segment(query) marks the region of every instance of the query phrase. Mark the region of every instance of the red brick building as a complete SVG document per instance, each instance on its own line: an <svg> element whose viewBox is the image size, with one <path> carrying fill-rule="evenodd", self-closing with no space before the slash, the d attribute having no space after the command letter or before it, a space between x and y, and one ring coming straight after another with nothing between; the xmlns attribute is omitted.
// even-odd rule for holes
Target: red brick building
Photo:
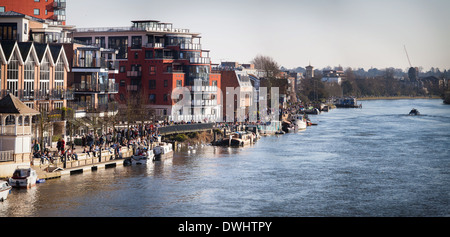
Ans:
<svg viewBox="0 0 450 237"><path fill-rule="evenodd" d="M73 33L75 42L118 50L117 59L119 63L119 73L114 76L119 85L118 101L124 108L131 99L137 99L147 108L155 111L155 119L173 121L181 120L188 121L217 121L221 116L221 110L219 93L221 82L221 75L211 71L211 64L208 50L203 50L200 42L201 38L199 33L193 33L186 29L179 29L173 28L171 23L163 23L152 20L145 21L133 21L131 27L96 28L78 29ZM178 87L187 87L191 92L191 98L183 98L185 102L189 102L189 106L184 106L182 110L175 106L177 98L171 98L172 91Z"/></svg>
<svg viewBox="0 0 450 237"><path fill-rule="evenodd" d="M66 5L66 0L0 0L0 12L5 12L12 11L41 19L53 21L60 25L65 25L66 17L66 11L65 13Z"/></svg>

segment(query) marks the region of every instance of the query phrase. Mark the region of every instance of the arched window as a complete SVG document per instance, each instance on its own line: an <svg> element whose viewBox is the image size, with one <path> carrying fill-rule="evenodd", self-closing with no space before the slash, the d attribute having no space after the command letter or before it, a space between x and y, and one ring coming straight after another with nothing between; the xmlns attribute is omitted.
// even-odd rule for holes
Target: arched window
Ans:
<svg viewBox="0 0 450 237"><path fill-rule="evenodd" d="M5 125L15 125L15 117L14 115L10 115L6 117Z"/></svg>

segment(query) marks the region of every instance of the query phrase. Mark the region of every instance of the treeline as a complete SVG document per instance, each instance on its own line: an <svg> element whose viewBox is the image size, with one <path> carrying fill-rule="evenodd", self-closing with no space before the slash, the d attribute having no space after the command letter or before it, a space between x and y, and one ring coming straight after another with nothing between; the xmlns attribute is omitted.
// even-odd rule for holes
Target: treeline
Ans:
<svg viewBox="0 0 450 237"><path fill-rule="evenodd" d="M322 77L321 72L315 73L315 78L309 79L303 79L300 86L299 97L304 101L323 101L330 97L351 96L360 97L411 96L443 96L445 93L445 89L442 85L440 86L438 80L421 80L418 82L411 82L406 73L402 73L394 69L386 69L382 71L378 70L375 75L373 68L370 73L372 76L370 77L360 71L355 72L351 69L346 69L340 85L336 83L325 83L321 81ZM429 73L423 73L427 76L433 75L437 79L443 79L447 72L444 73L439 73L439 77Z"/></svg>

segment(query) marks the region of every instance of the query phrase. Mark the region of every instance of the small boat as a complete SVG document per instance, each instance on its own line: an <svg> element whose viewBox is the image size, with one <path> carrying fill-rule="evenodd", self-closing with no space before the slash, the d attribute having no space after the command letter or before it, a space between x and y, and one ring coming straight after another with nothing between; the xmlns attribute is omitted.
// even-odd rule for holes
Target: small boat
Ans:
<svg viewBox="0 0 450 237"><path fill-rule="evenodd" d="M135 153L135 154L131 156L130 160L132 165L136 165L147 164L147 162L154 159L154 155L153 150L144 148L138 148Z"/></svg>
<svg viewBox="0 0 450 237"><path fill-rule="evenodd" d="M29 188L35 186L37 181L37 174L35 170L29 167L27 168L18 168L14 171L13 176L9 179L9 183L12 187L21 188Z"/></svg>
<svg viewBox="0 0 450 237"><path fill-rule="evenodd" d="M173 153L172 144L163 142L158 142L154 148L153 147L153 151L154 155L153 160L160 160L174 156L173 155Z"/></svg>
<svg viewBox="0 0 450 237"><path fill-rule="evenodd" d="M413 108L409 113L409 115L420 115L420 112L416 109Z"/></svg>
<svg viewBox="0 0 450 237"><path fill-rule="evenodd" d="M0 181L0 201L2 201L2 202L7 199L8 195L10 192L12 188L7 181Z"/></svg>
<svg viewBox="0 0 450 237"><path fill-rule="evenodd" d="M299 114L297 114L294 119L294 124L297 125L298 130L305 130L307 127L307 121L303 115Z"/></svg>

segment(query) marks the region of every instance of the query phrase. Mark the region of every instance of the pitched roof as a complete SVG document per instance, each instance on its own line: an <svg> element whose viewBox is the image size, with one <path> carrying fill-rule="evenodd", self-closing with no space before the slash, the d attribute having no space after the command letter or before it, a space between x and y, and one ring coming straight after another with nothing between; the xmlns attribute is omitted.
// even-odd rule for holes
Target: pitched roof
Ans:
<svg viewBox="0 0 450 237"><path fill-rule="evenodd" d="M30 114L32 115L39 114L39 112L26 106L25 104L16 97L13 95L9 94L0 100L0 114Z"/></svg>

